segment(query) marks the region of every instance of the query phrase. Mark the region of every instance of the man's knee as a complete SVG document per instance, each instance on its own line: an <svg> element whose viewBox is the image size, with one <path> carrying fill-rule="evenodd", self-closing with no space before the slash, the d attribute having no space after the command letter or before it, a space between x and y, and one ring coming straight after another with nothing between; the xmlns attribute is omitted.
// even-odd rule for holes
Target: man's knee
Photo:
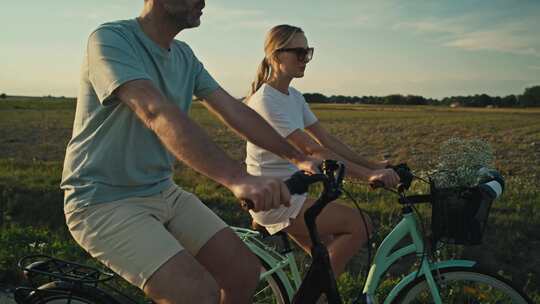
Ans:
<svg viewBox="0 0 540 304"><path fill-rule="evenodd" d="M244 303L251 297L258 283L260 268L260 263L258 259L238 237L232 230L228 228L219 232L203 246L196 256L197 260L211 273L225 293L227 299L234 299L236 303Z"/></svg>
<svg viewBox="0 0 540 304"><path fill-rule="evenodd" d="M234 279L228 280L226 286L222 286L223 288L228 289L233 289L234 292L239 288L244 290L248 293L254 291L258 283L260 275L261 268L261 264L258 258L251 251L247 250L241 254L243 255L231 262L233 263L232 268L236 270L234 277Z"/></svg>
<svg viewBox="0 0 540 304"><path fill-rule="evenodd" d="M174 256L157 270L149 279L143 288L145 293L157 303L210 303L214 304L219 302L219 286L212 276L188 253L184 251Z"/></svg>

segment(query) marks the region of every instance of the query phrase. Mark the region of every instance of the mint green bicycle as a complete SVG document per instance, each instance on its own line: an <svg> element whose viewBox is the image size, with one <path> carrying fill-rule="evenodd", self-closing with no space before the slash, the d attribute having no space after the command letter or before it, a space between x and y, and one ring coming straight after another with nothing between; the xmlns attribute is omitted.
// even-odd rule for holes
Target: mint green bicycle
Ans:
<svg viewBox="0 0 540 304"><path fill-rule="evenodd" d="M497 175L474 188L438 189L432 186L429 194L406 196L404 191L410 187L413 176L404 164L394 167L401 179L397 191L402 209L402 219L381 243L373 261L362 292L352 303L360 303L431 303L442 304L485 303L490 304L508 303L521 304L532 303L528 297L503 278L481 269L476 261L460 260L439 261L428 252L424 237L414 210L415 203L432 203L432 248L438 248L438 242L461 244L476 244L480 242L491 204L503 191L504 181ZM250 249L259 257L263 268L258 289L254 297L254 303L305 304L317 303L321 295L325 295L329 304L342 304L330 264L326 248L319 238L315 220L325 206L341 196L344 165L333 161L324 161L321 174L307 175L299 172L285 182L291 193L306 193L309 185L318 182L323 182L323 190L318 200L306 212L304 216L313 246L311 250L312 262L303 279L286 235L281 233L282 249L276 250L261 238L262 232L241 228L233 228ZM16 303L39 304L51 303L56 304L70 303L105 304L137 303L106 283L114 276L92 267L41 255L23 257L18 264L30 282L29 286L21 286L15 290L14 296ZM383 300L377 299L376 292L383 276L399 259L409 255L415 255L419 261L418 270L404 276ZM401 247L401 241L410 238L410 244Z"/></svg>
<svg viewBox="0 0 540 304"><path fill-rule="evenodd" d="M488 303L532 303L530 299L510 282L503 278L480 268L476 261L464 260L449 260L439 261L427 252L425 240L416 215L414 205L421 203L431 203L433 207L432 233L433 248L437 248L440 242L459 244L479 244L491 204L502 192L505 182L497 175L475 188L445 189L431 188L430 194L406 196L405 192L409 187L414 177L406 165L394 167L403 182L398 186L399 202L402 206L402 219L381 243L376 253L362 292L352 303L435 303L439 304ZM282 247L279 251L265 243L261 232L248 229L235 227L234 229L240 237L259 258L263 267L260 285L254 299L254 303L278 303L283 304L316 303L321 294L325 293L329 304L342 303L333 278L329 278L326 274L332 274L329 263L315 253L322 244L318 238L314 218L319 214L307 211L305 217L313 244L312 253L312 264L303 281L286 234L281 235ZM376 292L383 277L389 268L401 258L415 254L419 262L418 269L404 276L383 300L377 298ZM323 194L332 191L341 193L341 179L331 183L325 182ZM312 208L324 208L332 199L322 195ZM343 172L336 174L326 174L327 178L335 176L343 177ZM403 240L411 237L409 245L401 246ZM337 170L345 170L342 166ZM317 182L312 180L307 183Z"/></svg>

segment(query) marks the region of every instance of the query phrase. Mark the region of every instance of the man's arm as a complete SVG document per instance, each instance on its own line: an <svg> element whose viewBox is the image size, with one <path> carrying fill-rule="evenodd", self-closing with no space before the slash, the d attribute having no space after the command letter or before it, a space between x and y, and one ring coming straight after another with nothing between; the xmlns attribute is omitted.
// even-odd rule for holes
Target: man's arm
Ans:
<svg viewBox="0 0 540 304"><path fill-rule="evenodd" d="M314 160L298 150L291 145L282 137L257 113L243 103L234 98L224 90L220 88L204 99L203 103L209 110L223 121L228 126L238 134L247 140L258 146L294 163L298 168L314 173L318 171L317 166L319 162Z"/></svg>
<svg viewBox="0 0 540 304"><path fill-rule="evenodd" d="M145 125L155 133L170 152L178 159L182 161L197 171L207 176L230 189L237 198L251 200L255 205L255 211L264 210L277 207L283 202L288 204L289 195L283 183L278 180L259 178L248 175L240 164L230 158L210 140L207 134L173 103L167 100L154 86L149 80L136 80L125 83L114 92L138 117Z"/></svg>

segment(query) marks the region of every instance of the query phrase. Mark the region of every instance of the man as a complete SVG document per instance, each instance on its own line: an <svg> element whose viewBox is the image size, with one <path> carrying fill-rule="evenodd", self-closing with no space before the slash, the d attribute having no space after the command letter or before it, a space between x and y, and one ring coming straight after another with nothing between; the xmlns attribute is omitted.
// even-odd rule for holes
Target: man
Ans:
<svg viewBox="0 0 540 304"><path fill-rule="evenodd" d="M314 172L318 164L293 148L254 112L233 98L218 85L195 56L187 44L173 39L181 30L199 26L205 0L145 0L142 14L136 19L103 24L90 35L84 60L72 138L67 149L61 186L65 191L65 206L66 222L75 240L92 255L143 291L157 303L249 303L258 281L260 266L257 259L244 245L229 227L195 197L174 184L172 166L175 158L230 189L238 199L252 200L255 211L271 209L288 203L290 195L282 181L247 175L242 165L226 156L186 114L194 95L202 99L205 106L231 128L248 140L294 163L301 169Z"/></svg>

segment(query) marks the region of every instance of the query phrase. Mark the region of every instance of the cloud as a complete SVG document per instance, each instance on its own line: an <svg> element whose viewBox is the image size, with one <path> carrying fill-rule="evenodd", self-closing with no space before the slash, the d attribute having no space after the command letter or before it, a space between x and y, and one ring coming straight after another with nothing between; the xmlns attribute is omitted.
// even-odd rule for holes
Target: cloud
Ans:
<svg viewBox="0 0 540 304"><path fill-rule="evenodd" d="M486 15L470 15L452 18L448 18L421 20L404 22L399 22L393 26L393 30L412 30L417 33L423 35L438 35L438 40L442 46L456 48L469 51L495 51L514 54L540 57L540 40L535 30L534 24L538 21L526 17L518 21L506 22L500 21L496 24L492 20L496 18L488 18L490 22L486 22Z"/></svg>
<svg viewBox="0 0 540 304"><path fill-rule="evenodd" d="M466 33L459 35L450 41L444 43L444 46L454 47L470 51L489 50L524 55L531 55L540 57L540 50L532 46L530 37L522 35L516 35L512 32L503 30L495 30L491 31L481 31Z"/></svg>
<svg viewBox="0 0 540 304"><path fill-rule="evenodd" d="M453 24L447 21L446 22L442 21L437 22L433 21L424 20L422 21L403 22L395 24L392 28L393 30L410 29L419 33L439 33L454 34L458 34L462 33L465 29L460 25Z"/></svg>
<svg viewBox="0 0 540 304"><path fill-rule="evenodd" d="M266 16L262 10L246 9L234 9L222 7L215 5L206 7L204 14L212 17L204 20L206 22L215 26L219 26L221 29L230 30L239 28L266 29L275 23Z"/></svg>

